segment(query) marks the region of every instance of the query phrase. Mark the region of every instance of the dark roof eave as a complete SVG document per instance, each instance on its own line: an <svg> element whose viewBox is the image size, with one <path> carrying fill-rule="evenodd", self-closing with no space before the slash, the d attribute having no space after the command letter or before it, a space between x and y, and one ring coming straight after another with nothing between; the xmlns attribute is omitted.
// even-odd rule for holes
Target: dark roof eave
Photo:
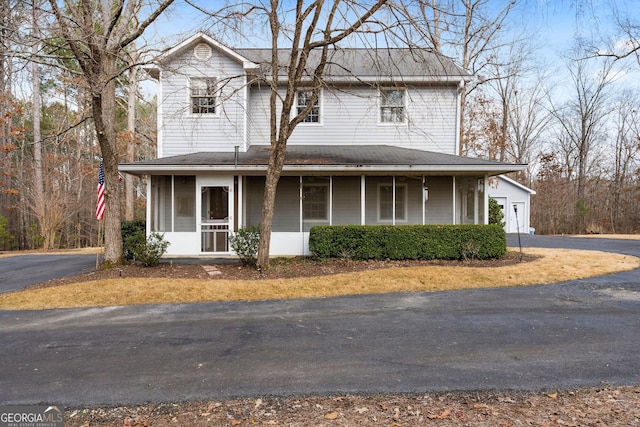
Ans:
<svg viewBox="0 0 640 427"><path fill-rule="evenodd" d="M467 174L496 175L525 170L528 165L518 164L472 165L386 165L301 165L291 164L283 166L283 173L308 173L312 174L317 173L333 174L338 173L353 174L392 173L452 175L459 174ZM201 172L220 172L253 174L266 173L268 165L213 165L155 164L151 165L121 164L118 169L123 172L135 175L178 174Z"/></svg>

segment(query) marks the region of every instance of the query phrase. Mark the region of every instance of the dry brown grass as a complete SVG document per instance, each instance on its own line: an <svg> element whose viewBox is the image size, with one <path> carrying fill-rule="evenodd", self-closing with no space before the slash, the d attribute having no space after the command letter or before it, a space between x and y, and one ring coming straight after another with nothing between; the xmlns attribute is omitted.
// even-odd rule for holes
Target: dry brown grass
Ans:
<svg viewBox="0 0 640 427"><path fill-rule="evenodd" d="M413 292L516 286L552 283L589 277L640 268L640 258L596 251L528 248L524 252L540 257L533 261L515 265L496 267L460 267L436 266L395 268L302 278L245 281L141 278L121 278L86 282L55 287L21 291L0 296L0 309L12 310L25 309L38 309L145 304L184 303L237 300L242 301L324 297L395 292Z"/></svg>

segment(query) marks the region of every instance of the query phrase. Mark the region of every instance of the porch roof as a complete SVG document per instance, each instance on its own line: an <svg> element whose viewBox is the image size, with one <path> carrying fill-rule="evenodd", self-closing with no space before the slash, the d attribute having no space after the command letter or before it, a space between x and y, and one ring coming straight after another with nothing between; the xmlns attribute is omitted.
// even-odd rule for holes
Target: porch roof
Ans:
<svg viewBox="0 0 640 427"><path fill-rule="evenodd" d="M482 174L495 175L524 170L527 165L501 162L420 150L382 145L288 145L283 174L302 173L331 173L362 174L366 173L448 175L455 174ZM137 175L158 174L181 174L199 172L211 172L232 171L247 174L262 174L266 172L271 150L269 146L259 146L253 145L245 152L200 152L129 163L120 164L118 169L124 172Z"/></svg>

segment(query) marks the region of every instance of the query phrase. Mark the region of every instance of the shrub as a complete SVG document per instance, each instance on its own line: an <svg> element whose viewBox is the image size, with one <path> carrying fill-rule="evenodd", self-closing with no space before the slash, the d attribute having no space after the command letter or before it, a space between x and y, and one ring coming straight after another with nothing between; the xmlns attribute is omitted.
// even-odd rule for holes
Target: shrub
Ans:
<svg viewBox="0 0 640 427"><path fill-rule="evenodd" d="M351 258L360 260L371 259L391 259L395 260L410 259L449 259L456 260L476 258L481 259L499 258L506 254L506 235L504 229L498 225L406 225L402 226L313 226L310 231L309 244L310 251L318 258L333 258L344 257L346 253Z"/></svg>
<svg viewBox="0 0 640 427"><path fill-rule="evenodd" d="M500 206L496 200L492 198L489 198L489 224L495 224L499 225L503 228L505 225L504 218L504 214Z"/></svg>
<svg viewBox="0 0 640 427"><path fill-rule="evenodd" d="M241 228L231 235L229 239L231 247L233 250L239 257L243 265L254 266L257 264L257 256L259 240L259 227L249 227L247 228Z"/></svg>
<svg viewBox="0 0 640 427"><path fill-rule="evenodd" d="M154 266L158 264L162 256L166 251L167 247L169 246L169 242L165 240L163 235L156 233L151 233L149 237L141 243L136 244L132 248L132 254L134 259L140 262L145 266Z"/></svg>
<svg viewBox="0 0 640 427"><path fill-rule="evenodd" d="M146 220L134 220L132 221L123 221L121 224L121 228L123 247L123 257L127 260L131 260L134 258L133 249L146 243Z"/></svg>

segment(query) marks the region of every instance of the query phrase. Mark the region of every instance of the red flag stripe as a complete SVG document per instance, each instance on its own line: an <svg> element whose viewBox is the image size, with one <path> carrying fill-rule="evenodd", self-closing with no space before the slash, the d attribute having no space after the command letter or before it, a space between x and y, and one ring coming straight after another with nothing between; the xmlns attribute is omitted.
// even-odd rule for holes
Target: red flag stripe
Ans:
<svg viewBox="0 0 640 427"><path fill-rule="evenodd" d="M104 217L105 211L105 199L104 192L105 190L103 165L101 161L99 171L98 180L97 195L96 214L96 218L101 221Z"/></svg>

